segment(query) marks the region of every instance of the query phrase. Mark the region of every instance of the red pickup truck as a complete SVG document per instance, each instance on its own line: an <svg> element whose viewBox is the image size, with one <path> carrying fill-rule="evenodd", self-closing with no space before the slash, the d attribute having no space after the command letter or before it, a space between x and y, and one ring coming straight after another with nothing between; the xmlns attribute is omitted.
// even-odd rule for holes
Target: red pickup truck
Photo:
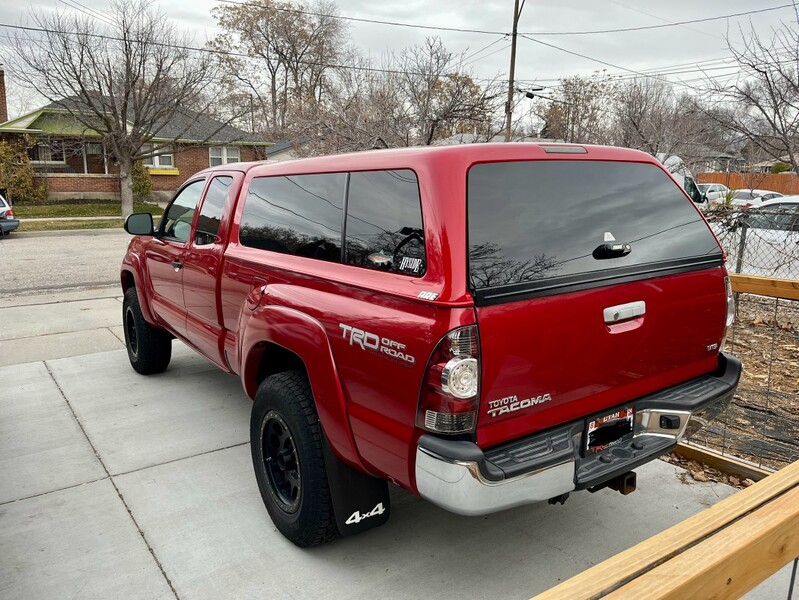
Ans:
<svg viewBox="0 0 799 600"><path fill-rule="evenodd" d="M134 235L121 267L124 327L130 363L142 375L166 370L176 337L226 371L240 377L246 394L254 400L250 430L254 471L265 505L278 529L298 546L311 546L384 523L389 515L388 481L460 515L479 515L538 501L563 502L571 491L610 487L626 493L635 488L634 468L666 452L726 408L736 388L742 363L721 351L735 308L720 246L691 200L653 157L633 150L561 144L493 144L378 151L274 163L232 163L196 173L177 193L155 230L149 213L129 216L125 228Z"/></svg>

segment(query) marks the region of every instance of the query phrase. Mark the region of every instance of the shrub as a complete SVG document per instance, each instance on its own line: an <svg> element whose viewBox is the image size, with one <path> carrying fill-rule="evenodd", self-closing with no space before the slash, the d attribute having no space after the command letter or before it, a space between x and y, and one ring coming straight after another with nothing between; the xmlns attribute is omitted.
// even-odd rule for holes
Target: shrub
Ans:
<svg viewBox="0 0 799 600"><path fill-rule="evenodd" d="M45 183L36 183L34 179L35 172L32 167L26 150L34 143L32 138L26 136L16 141L0 140L0 188L5 189L9 200L13 203L21 202L26 203L37 203L44 202L47 197L47 188Z"/></svg>
<svg viewBox="0 0 799 600"><path fill-rule="evenodd" d="M777 174L791 171L791 167L789 164L782 162L776 162L771 169L771 174Z"/></svg>
<svg viewBox="0 0 799 600"><path fill-rule="evenodd" d="M132 173L132 191L135 199L143 201L149 199L152 194L152 182L150 176L149 169L144 166L143 162L140 160L134 162Z"/></svg>

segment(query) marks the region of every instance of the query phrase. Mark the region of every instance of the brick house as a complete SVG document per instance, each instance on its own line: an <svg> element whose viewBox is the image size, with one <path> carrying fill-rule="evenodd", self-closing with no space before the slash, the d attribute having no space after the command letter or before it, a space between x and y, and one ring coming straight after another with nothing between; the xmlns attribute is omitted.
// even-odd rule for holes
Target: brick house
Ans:
<svg viewBox="0 0 799 600"><path fill-rule="evenodd" d="M7 119L3 74L0 69L0 138L11 140L27 135L35 140L35 145L29 149L29 157L39 180L46 182L49 198L56 200L69 199L103 200L120 198L119 170L109 150L103 145L101 135L75 120L64 107L64 103L75 105L75 101L68 99L51 104L12 120ZM221 164L266 159L266 150L271 144L259 137L196 112L184 108L181 114L161 126L157 135L151 141L158 146L176 139L158 155L144 161L150 172L154 197L159 200L168 200L181 184L199 170Z"/></svg>

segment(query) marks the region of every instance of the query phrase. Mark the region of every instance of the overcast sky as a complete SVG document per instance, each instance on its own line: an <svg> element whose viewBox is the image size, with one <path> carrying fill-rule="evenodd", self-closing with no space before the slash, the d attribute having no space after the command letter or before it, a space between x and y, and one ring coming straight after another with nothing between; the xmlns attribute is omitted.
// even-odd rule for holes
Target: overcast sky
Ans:
<svg viewBox="0 0 799 600"><path fill-rule="evenodd" d="M623 74L625 69L636 71L662 70L666 66L678 71L696 70L696 63L708 69L707 74L721 77L733 72L720 61L731 55L724 39L728 32L740 44L739 25L748 31L751 24L764 38L783 21L796 21L791 7L762 13L702 23L639 31L581 35L532 35L543 42L614 65L608 66L521 38L518 42L516 76L522 87L533 81L551 87L562 77L605 69L612 74ZM518 30L522 32L569 32L651 26L763 9L788 4L787 0L669 0L569 0L526 0ZM436 26L504 32L511 30L513 0L381 0L337 0L340 15ZM510 39L501 35L454 32L437 32L394 26L349 22L349 39L373 58L424 41L426 36L439 35L451 52L465 52L475 77L489 79L499 75L506 78L510 53ZM216 33L215 22L209 11L219 3L214 0L171 0L157 2L160 9L182 27L192 32L199 46ZM28 19L28 6L7 0L0 4L0 24L24 24ZM702 73L687 72L664 76L681 88L696 85ZM36 9L67 9L62 0L34 0L30 6ZM107 0L80 0L81 4L102 12ZM15 91L10 80L12 104L9 108L12 116L18 109ZM9 34L0 27L0 36Z"/></svg>

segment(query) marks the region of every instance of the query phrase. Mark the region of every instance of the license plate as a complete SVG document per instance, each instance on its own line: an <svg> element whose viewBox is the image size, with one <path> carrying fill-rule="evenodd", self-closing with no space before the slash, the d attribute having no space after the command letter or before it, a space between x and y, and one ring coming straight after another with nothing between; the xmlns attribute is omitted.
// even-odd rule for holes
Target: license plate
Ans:
<svg viewBox="0 0 799 600"><path fill-rule="evenodd" d="M600 452L607 448L631 439L633 435L634 425L634 410L631 406L588 421L586 433L586 451L595 453Z"/></svg>

